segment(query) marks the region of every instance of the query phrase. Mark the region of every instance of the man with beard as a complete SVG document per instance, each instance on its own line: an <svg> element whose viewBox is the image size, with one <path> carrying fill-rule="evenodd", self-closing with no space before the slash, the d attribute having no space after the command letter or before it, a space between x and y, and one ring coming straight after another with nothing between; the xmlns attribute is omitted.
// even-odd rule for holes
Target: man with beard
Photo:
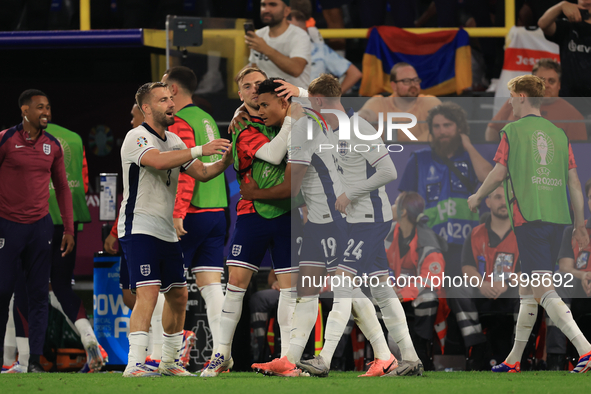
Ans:
<svg viewBox="0 0 591 394"><path fill-rule="evenodd" d="M512 229L503 188L499 187L489 195L485 201L491 212L485 223L476 226L466 238L463 248L461 261L463 274L467 275L468 286L460 287L456 298L450 298L449 303L452 311L455 315L464 340L469 368L473 370L483 370L489 368L490 352L486 345L487 339L482 329L478 315L484 313L514 314L518 306L518 293L515 281L510 287L510 275L514 273L520 274L519 253L516 239Z"/></svg>
<svg viewBox="0 0 591 394"><path fill-rule="evenodd" d="M425 214L429 217L428 226L448 241L448 251L444 253L447 276L461 275L461 251L466 237L474 226L478 225L478 214L470 212L467 208L467 199L474 190L478 181L482 182L493 167L483 158L473 146L468 136L469 131L465 111L455 103L447 102L430 109L426 120L431 136L431 147L412 153L399 185L399 191L414 191L419 193L426 201Z"/></svg>
<svg viewBox="0 0 591 394"><path fill-rule="evenodd" d="M15 298L15 308L28 311L30 356L28 372L44 372L39 359L43 349L48 319L48 286L50 277L53 224L49 211L49 189L50 177L53 182L64 228L61 244L62 258L70 253L75 246L72 195L69 188L65 169L63 149L57 139L45 131L50 117L50 106L47 96L39 90L30 89L21 94L19 101L23 122L0 133L0 218L0 268L2 272L0 279L0 347L4 342L10 302L18 275L25 275L28 305L19 305L19 300Z"/></svg>
<svg viewBox="0 0 591 394"><path fill-rule="evenodd" d="M261 19L267 26L254 32L247 32L245 39L246 44L251 50L249 59L250 65L258 67L268 75L282 78L299 87L307 88L310 82L311 68L311 44L308 34L301 29L290 24L286 19L290 14L289 0L261 0Z"/></svg>
<svg viewBox="0 0 591 394"><path fill-rule="evenodd" d="M151 82L141 86L136 94L137 105L144 114L145 122L138 127L128 132L121 148L123 171L124 197L120 210L118 228L119 241L127 261L131 290L136 292L136 300L130 320L129 351L128 364L123 374L124 377L158 376L162 375L191 376L178 362L183 336L183 330L188 293L185 280L182 252L173 223L173 213L179 174L182 170L199 181L206 182L216 177L232 163L231 146L227 140L220 139L203 146L195 146L189 150L176 134L169 132L165 129L174 123L174 103L168 85L161 82ZM163 333L162 357L157 371L145 366L148 344L148 330L159 292L165 293L166 302L163 307L162 318ZM222 160L205 164L196 159L201 155L223 154Z"/></svg>
<svg viewBox="0 0 591 394"><path fill-rule="evenodd" d="M426 120L429 110L442 102L434 96L420 94L421 90L420 84L421 80L413 66L404 62L399 62L392 67L390 74L390 83L393 91L392 95L386 98L382 97L375 97L368 100L359 112L360 116L375 125L379 122L379 114L382 113L384 117L382 122L386 122L386 115L388 112L409 113L415 115L419 122ZM429 129L425 123L420 123L408 130L420 141L425 142L429 140ZM411 140L402 130L398 130L397 142L407 142ZM409 123L409 118L394 118L393 123ZM386 142L385 128L381 138Z"/></svg>

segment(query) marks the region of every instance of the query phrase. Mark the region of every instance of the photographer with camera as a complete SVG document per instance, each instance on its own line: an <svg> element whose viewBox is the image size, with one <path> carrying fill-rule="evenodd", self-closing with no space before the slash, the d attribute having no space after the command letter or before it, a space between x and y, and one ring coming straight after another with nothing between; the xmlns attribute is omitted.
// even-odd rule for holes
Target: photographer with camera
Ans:
<svg viewBox="0 0 591 394"><path fill-rule="evenodd" d="M538 25L543 31L547 39L558 44L560 48L560 59L563 70L562 77L562 87L560 93L560 97L591 97L591 14L591 0L578 0L578 4L574 4L567 1L563 1L548 9L538 21ZM567 19L557 19L562 13Z"/></svg>

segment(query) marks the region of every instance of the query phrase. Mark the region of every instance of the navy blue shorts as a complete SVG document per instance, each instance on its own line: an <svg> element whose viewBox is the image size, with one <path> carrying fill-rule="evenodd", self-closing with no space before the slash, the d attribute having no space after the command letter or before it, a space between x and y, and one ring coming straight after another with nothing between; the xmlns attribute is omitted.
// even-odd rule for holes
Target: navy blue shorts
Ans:
<svg viewBox="0 0 591 394"><path fill-rule="evenodd" d="M348 241L343 256L343 260L339 268L354 275L365 273L369 276L377 276L388 275L389 269L384 241L391 228L391 222L386 222L382 223L348 223L349 229Z"/></svg>
<svg viewBox="0 0 591 394"><path fill-rule="evenodd" d="M348 226L345 218L325 224L319 224L308 222L303 226L303 242L301 250L299 266L326 268L329 273L334 272L342 261L343 254L348 240Z"/></svg>
<svg viewBox="0 0 591 394"><path fill-rule="evenodd" d="M529 275L533 272L547 272L554 273L558 256L561 245L563 232L566 225L542 223L525 223L522 225L514 228L516 238L518 246L521 264L521 271Z"/></svg>
<svg viewBox="0 0 591 394"><path fill-rule="evenodd" d="M230 250L226 265L241 267L257 272L267 250L270 251L274 269L276 274L292 273L291 258L292 243L291 236L291 217L289 213L273 219L266 219L255 213L238 215L232 237Z"/></svg>
<svg viewBox="0 0 591 394"><path fill-rule="evenodd" d="M179 242L167 242L152 236L143 234L132 234L119 239L127 263L130 282L130 288L133 290L139 287L150 286L156 285L160 287L160 292L164 293L169 291L173 287L186 287L185 272L182 251Z"/></svg>
<svg viewBox="0 0 591 394"><path fill-rule="evenodd" d="M129 272L127 264L124 253L122 251L120 258L120 288L122 289L126 289L130 290L131 288L130 283Z"/></svg>
<svg viewBox="0 0 591 394"><path fill-rule="evenodd" d="M186 267L190 267L191 273L206 272L216 272L223 273L224 249L224 245L226 230L226 219L224 210L217 212L188 213L183 222L183 227L188 233L181 237L180 243L184 257L184 263Z"/></svg>

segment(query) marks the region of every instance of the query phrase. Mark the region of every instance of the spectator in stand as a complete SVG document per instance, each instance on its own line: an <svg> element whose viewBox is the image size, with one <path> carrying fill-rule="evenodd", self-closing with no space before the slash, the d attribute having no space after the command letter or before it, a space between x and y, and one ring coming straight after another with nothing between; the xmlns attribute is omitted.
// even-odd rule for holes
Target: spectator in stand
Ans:
<svg viewBox="0 0 591 394"><path fill-rule="evenodd" d="M288 0L261 0L260 12L262 21L268 25L254 32L246 32L245 41L250 50L249 66L256 66L270 76L282 78L299 87L307 88L310 82L311 62L311 44L309 36L305 32L289 23L287 19L291 11Z"/></svg>
<svg viewBox="0 0 591 394"><path fill-rule="evenodd" d="M312 44L311 61L311 80L318 78L322 74L327 73L331 74L340 79L342 78L341 88L341 92L344 93L348 91L361 79L362 75L361 71L349 61L339 55L327 45L324 42L316 28L307 28L305 15L300 11L295 10L290 13L289 23L298 27L308 32Z"/></svg>
<svg viewBox="0 0 591 394"><path fill-rule="evenodd" d="M378 113L384 113L384 120L387 112L404 112L414 114L417 118L418 122L422 122L411 128L409 130L418 140L424 142L429 141L429 126L424 122L427 118L429 110L442 102L439 99L433 96L421 94L421 80L413 66L404 62L399 62L392 67L390 74L390 78L393 94L387 98L381 97L376 97L372 98L366 102L360 111L358 115L374 125L378 123L379 117ZM412 140L402 131L398 130L397 142L407 142ZM408 118L399 119L400 124L409 122ZM385 127L382 139L386 142ZM396 123L396 119L392 122Z"/></svg>
<svg viewBox="0 0 591 394"><path fill-rule="evenodd" d="M574 4L567 1L563 1L548 9L538 21L538 26L543 29L546 39L559 44L561 62L564 69L561 92L561 97L591 97L591 17L589 13L591 9L591 0L578 0L578 4ZM557 19L563 13L567 19Z"/></svg>
<svg viewBox="0 0 591 394"><path fill-rule="evenodd" d="M432 135L431 147L419 150L411 154L399 185L399 191L411 191L418 192L426 202L425 213L429 218L428 226L440 235L447 238L448 250L444 254L446 265L446 275L451 276L461 276L461 253L465 238L478 223L478 215L467 211L467 199L478 183L484 180L493 167L472 145L468 136L469 131L465 111L455 103L447 102L432 109L427 116L427 125Z"/></svg>
<svg viewBox="0 0 591 394"><path fill-rule="evenodd" d="M584 121L584 116L574 107L570 103L563 99L558 97L561 86L560 80L562 73L561 65L553 59L544 58L539 60L534 66L531 73L545 80L545 92L540 111L543 117L553 122L558 127L563 129L570 141L577 140L587 140L587 134L585 123L563 123L558 121L565 120L569 121L578 120ZM518 119L514 114L509 99L492 119L494 121L508 120L507 124ZM507 123L489 123L486 130L485 135L486 141L500 141L500 131Z"/></svg>

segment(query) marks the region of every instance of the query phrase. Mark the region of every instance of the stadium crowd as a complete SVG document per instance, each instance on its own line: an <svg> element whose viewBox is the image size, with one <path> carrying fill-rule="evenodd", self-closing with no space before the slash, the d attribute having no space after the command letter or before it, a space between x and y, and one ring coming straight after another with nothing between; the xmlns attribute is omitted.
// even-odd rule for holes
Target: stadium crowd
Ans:
<svg viewBox="0 0 591 394"><path fill-rule="evenodd" d="M583 218L585 196L591 210L591 178L581 186L570 141L587 141L586 117L563 97L589 97L591 2L555 2L542 11L532 2L523 2L519 15L524 20L539 12L538 24L547 39L559 45L561 61L538 58L528 74L513 78L508 85L511 96L486 126L485 139L499 143L493 165L472 145L468 115L462 106L445 98L421 94L422 77L412 62L399 62L390 69L389 82L392 95L369 98L357 112L345 107L340 97L354 90L362 75L360 69L324 42L313 22L309 0L260 0L261 30L244 29L250 59L236 77L241 105L234 114L225 140L213 118L192 100L200 84L189 67L174 66L164 72L159 82L148 82L139 88L132 109L132 126L121 148L124 194L117 221L103 245L107 254L121 252L121 286L125 304L132 309L126 377L193 375L185 369L196 334L184 330L187 296L185 269L193 274L207 309L208 324L213 338L213 351L200 376L214 377L233 368L233 341L249 285L269 250L273 264L268 289L249 298L253 338L252 370L275 376L327 376L342 363L351 327L357 326L368 342L368 367L362 376L414 376L435 368L436 354L465 355L467 369L519 373L534 358L546 358L547 369L564 370L570 359L574 373L591 369L589 331L580 324L591 309L590 224ZM3 373L43 372L42 359L49 305L60 311L80 338L87 356L86 372L100 371L108 356L99 344L80 299L71 291L78 229L90 220L84 196L88 183L84 148L80 136L51 122L51 99L41 90L28 89L18 99L23 122L0 133L0 283L0 336L3 346ZM432 1L421 15L416 7L394 12L394 3L375 1L403 20L391 24L420 26L436 14L439 25L492 26L492 12L471 2ZM241 188L235 227L228 232L228 185L223 173L233 165ZM414 115L417 123L388 136L381 115L394 112ZM405 145L415 140L429 146L412 152L407 164L394 163L385 145ZM341 6L351 2L323 1L323 14L329 27L344 25ZM270 348L265 338L271 317L277 320L277 350ZM388 195L386 185L399 178L398 195ZM476 45L487 58L491 49L484 38ZM385 22L362 14L362 26ZM354 285L354 278L369 277L369 286ZM313 286L329 276L331 286ZM324 331L324 338L311 337L311 331ZM27 168L30 182L19 182ZM221 284L225 266L228 270L227 283ZM354 125L346 131L343 118ZM229 254L223 256L228 234Z"/></svg>

